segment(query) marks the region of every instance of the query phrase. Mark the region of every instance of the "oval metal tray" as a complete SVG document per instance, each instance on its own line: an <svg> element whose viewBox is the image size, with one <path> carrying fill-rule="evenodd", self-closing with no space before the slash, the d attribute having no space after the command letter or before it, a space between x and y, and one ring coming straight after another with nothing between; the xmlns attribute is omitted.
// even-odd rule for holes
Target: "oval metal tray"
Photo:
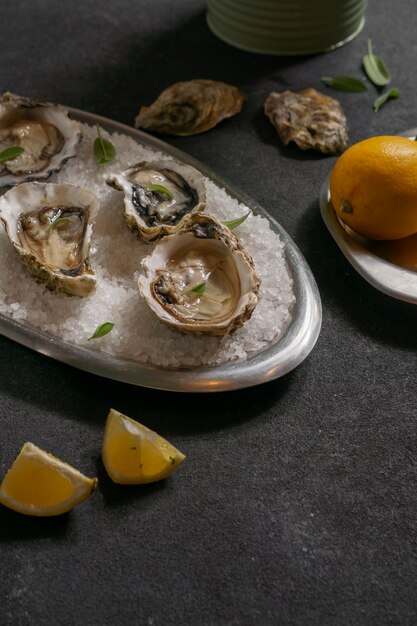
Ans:
<svg viewBox="0 0 417 626"><path fill-rule="evenodd" d="M18 322L0 313L0 333L9 338L40 353L75 367L101 376L135 385L170 391L191 392L214 392L238 389L253 386L283 376L303 361L315 345L321 326L321 301L315 281L310 269L300 251L287 233L267 212L204 165L181 151L145 133L97 115L69 108L71 115L82 123L99 124L110 132L117 132L131 137L140 144L166 153L197 168L217 185L224 188L230 196L245 204L255 213L267 218L273 231L277 233L285 244L286 259L293 279L296 298L290 325L282 339L264 351L244 361L232 362L216 366L173 369L141 363L107 354L65 342L28 324Z"/></svg>

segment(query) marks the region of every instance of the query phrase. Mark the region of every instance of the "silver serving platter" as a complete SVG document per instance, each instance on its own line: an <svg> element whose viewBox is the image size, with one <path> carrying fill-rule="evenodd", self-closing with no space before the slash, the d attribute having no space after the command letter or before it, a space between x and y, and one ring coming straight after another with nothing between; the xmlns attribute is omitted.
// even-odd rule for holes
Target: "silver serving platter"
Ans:
<svg viewBox="0 0 417 626"><path fill-rule="evenodd" d="M322 217L330 233L338 246L347 259L358 273L374 287L384 293L394 298L411 303L417 304L417 272L391 262L375 253L375 243L356 234L339 220L330 202L329 183L330 174L322 185L320 196L320 209ZM417 129L411 129L400 134L413 140L416 136Z"/></svg>
<svg viewBox="0 0 417 626"><path fill-rule="evenodd" d="M97 115L69 108L71 115L82 123L99 124L108 131L121 133L131 137L142 145L164 152L195 167L220 187L224 187L229 195L248 206L253 212L267 218L273 231L277 233L285 244L286 258L294 283L296 301L292 313L292 320L285 334L278 343L272 345L262 352L246 360L219 365L189 368L164 368L114 356L65 342L26 323L18 322L0 313L0 333L9 338L40 353L77 368L108 378L143 387L182 392L214 392L240 389L260 384L283 376L302 362L314 347L321 328L321 302L316 283L310 269L300 251L285 230L264 210L249 198L234 188L204 165L181 151L145 133Z"/></svg>

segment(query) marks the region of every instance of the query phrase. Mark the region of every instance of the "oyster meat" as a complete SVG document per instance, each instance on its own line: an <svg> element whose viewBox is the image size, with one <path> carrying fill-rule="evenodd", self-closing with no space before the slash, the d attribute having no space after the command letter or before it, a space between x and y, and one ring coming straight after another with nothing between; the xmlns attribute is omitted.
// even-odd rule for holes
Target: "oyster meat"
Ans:
<svg viewBox="0 0 417 626"><path fill-rule="evenodd" d="M337 154L346 148L348 137L348 131L346 118L338 101L317 91L313 88L307 88L297 92L285 91L281 93L271 93L265 102L264 109L271 122L275 127L282 142L286 145L292 140L303 150L311 148L329 154Z"/></svg>
<svg viewBox="0 0 417 626"><path fill-rule="evenodd" d="M143 272L138 281L140 292L151 309L163 323L177 330L188 333L223 335L232 333L249 319L258 301L259 279L250 256L241 245L232 231L211 216L203 213L197 213L186 217L178 232L165 238L157 244L152 254L142 261Z"/></svg>
<svg viewBox="0 0 417 626"><path fill-rule="evenodd" d="M70 295L87 296L95 287L96 281L89 259L90 241L94 222L98 209L98 202L94 194L83 188L70 184L34 183L21 183L10 190L0 198L0 216L8 236L25 265L36 279L47 284L51 290L61 291Z"/></svg>
<svg viewBox="0 0 417 626"><path fill-rule="evenodd" d="M171 160L143 162L130 167L118 175L112 175L107 178L108 184L124 192L124 204L123 215L130 229L138 234L144 241L149 242L162 236L174 233L179 227L184 217L188 214L204 210L206 199L204 179L200 172L190 166Z"/></svg>
<svg viewBox="0 0 417 626"><path fill-rule="evenodd" d="M189 136L204 132L212 128L224 119L232 116L241 111L245 97L242 91L236 87L222 82L204 79L196 79L176 83L165 89L150 107L141 107L135 121L135 127L163 134L182 136Z"/></svg>
<svg viewBox="0 0 417 626"><path fill-rule="evenodd" d="M60 169L68 158L75 156L81 137L80 125L69 118L68 111L62 106L18 96L10 93L5 93L0 100L0 152L11 147L23 147L23 152L15 158L0 163L0 186L11 186L25 181L44 178L48 177L52 172Z"/></svg>

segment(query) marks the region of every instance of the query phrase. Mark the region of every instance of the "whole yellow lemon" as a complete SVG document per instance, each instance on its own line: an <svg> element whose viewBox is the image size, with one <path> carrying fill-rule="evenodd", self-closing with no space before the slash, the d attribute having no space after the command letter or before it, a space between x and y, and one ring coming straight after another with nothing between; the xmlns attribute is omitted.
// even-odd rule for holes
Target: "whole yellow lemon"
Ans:
<svg viewBox="0 0 417 626"><path fill-rule="evenodd" d="M392 136L378 136L358 142L345 151L338 159L330 175L330 195L332 204L339 218L357 233L368 238L378 240L395 240L417 233L417 142L404 137Z"/></svg>

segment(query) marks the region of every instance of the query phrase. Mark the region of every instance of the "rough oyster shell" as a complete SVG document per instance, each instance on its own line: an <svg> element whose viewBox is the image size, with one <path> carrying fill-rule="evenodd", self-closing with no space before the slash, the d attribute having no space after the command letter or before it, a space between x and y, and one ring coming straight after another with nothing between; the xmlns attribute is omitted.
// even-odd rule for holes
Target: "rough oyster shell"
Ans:
<svg viewBox="0 0 417 626"><path fill-rule="evenodd" d="M95 288L96 280L89 261L89 249L93 225L98 209L98 201L94 194L83 188L69 184L58 184L34 182L21 184L11 189L0 198L0 217L9 238L24 264L36 279L47 284L51 290L61 291L71 295L86 296Z"/></svg>
<svg viewBox="0 0 417 626"><path fill-rule="evenodd" d="M206 196L204 178L201 173L191 166L171 160L159 160L161 161L142 162L128 168L118 175L112 174L106 179L108 184L124 192L124 204L123 215L130 229L138 234L146 243L166 235L173 234L179 228L184 217L188 214L205 210Z"/></svg>
<svg viewBox="0 0 417 626"><path fill-rule="evenodd" d="M15 158L0 163L0 187L14 185L25 181L44 178L48 177L51 173L60 169L67 159L75 156L81 137L80 125L69 118L68 111L62 106L15 95L7 92L2 97L0 101L0 151L13 146L23 147L24 152Z"/></svg>
<svg viewBox="0 0 417 626"><path fill-rule="evenodd" d="M204 132L214 127L222 120L238 113L242 108L245 96L237 87L222 82L204 79L198 79L175 83L162 92L151 106L141 108L135 120L135 127L163 134L182 136L189 136Z"/></svg>
<svg viewBox="0 0 417 626"><path fill-rule="evenodd" d="M151 309L161 321L174 329L189 333L224 335L232 333L249 319L258 301L259 280L251 258L231 230L209 215L198 213L187 217L177 233L163 239L155 248L151 255L142 260L143 273L139 278L138 283L140 292Z"/></svg>
<svg viewBox="0 0 417 626"><path fill-rule="evenodd" d="M346 148L348 137L348 131L346 119L340 104L337 100L323 94L312 88L307 88L297 92L285 91L281 93L271 93L265 102L264 109L271 122L275 126L280 138L285 146L292 140L303 150L311 148L326 153L334 154L342 151Z"/></svg>

